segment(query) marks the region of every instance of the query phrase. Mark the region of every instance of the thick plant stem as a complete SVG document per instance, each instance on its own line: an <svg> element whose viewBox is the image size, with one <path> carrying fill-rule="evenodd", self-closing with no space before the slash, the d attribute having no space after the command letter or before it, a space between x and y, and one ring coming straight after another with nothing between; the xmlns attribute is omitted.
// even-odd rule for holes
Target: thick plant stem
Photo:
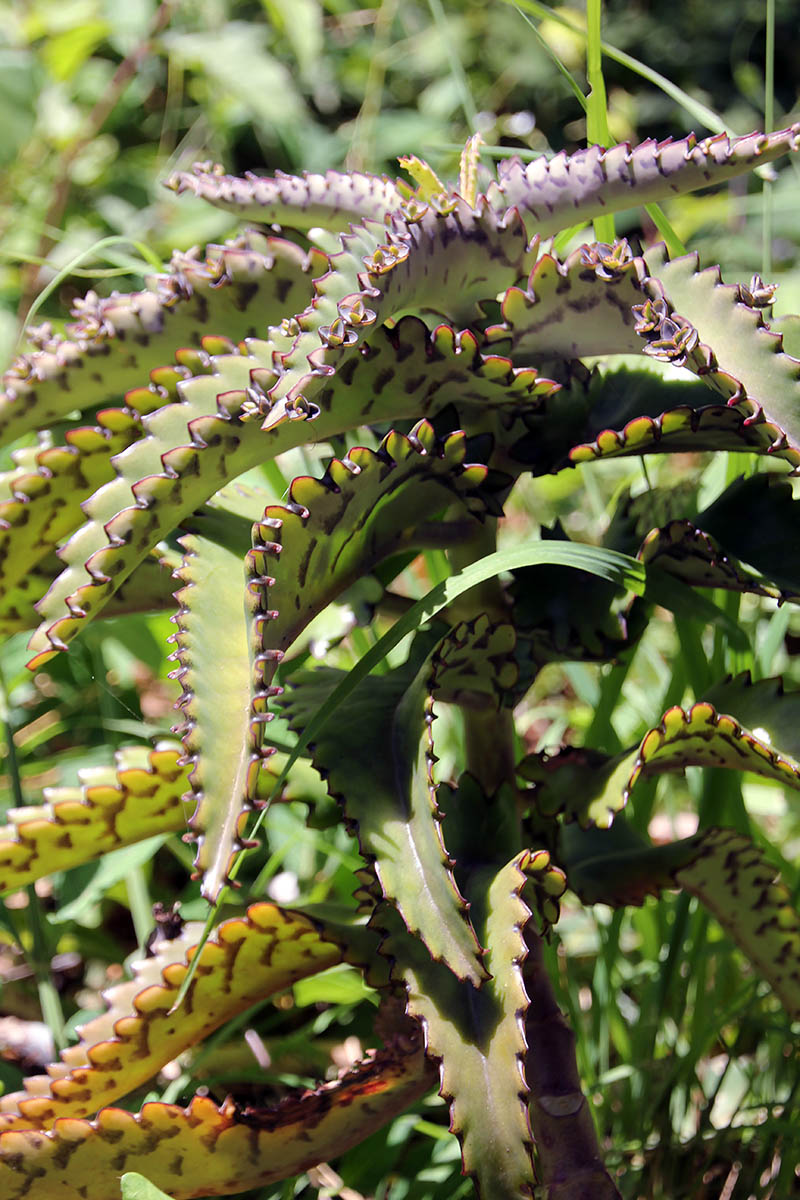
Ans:
<svg viewBox="0 0 800 1200"><path fill-rule="evenodd" d="M544 963L541 938L530 928L526 935L529 952L524 967L524 978L529 1000L526 1028L528 1047L525 1072L531 1095L529 1108L541 1186L537 1194L543 1200L621 1200L620 1194L603 1163L589 1106L581 1088L575 1053L575 1035L559 1007Z"/></svg>
<svg viewBox="0 0 800 1200"><path fill-rule="evenodd" d="M487 795L491 797L504 782L514 788L514 729L512 712L506 708L492 714L463 708L466 751L466 768L479 780ZM509 607L507 598L498 578L494 576L466 592L452 605L448 615L451 621L470 620L483 613L488 614L493 621L500 623L509 619ZM497 526L495 521L488 521L485 525L478 527L468 542L450 548L448 556L453 567L458 570L495 551Z"/></svg>
<svg viewBox="0 0 800 1200"><path fill-rule="evenodd" d="M526 1019L527 1050L525 1072L529 1093L529 1114L536 1154L538 1186L534 1194L542 1200L622 1200L603 1163L591 1114L581 1087L575 1051L575 1036L559 1007L543 960L542 941L530 920L525 936L529 954L522 969L529 1002ZM513 715L509 709L475 711L463 708L467 769L477 778L486 794L498 803L502 794L515 793L515 745ZM508 619L508 601L499 580L494 577L460 597L449 617L468 620L485 611L497 623ZM469 543L449 549L450 561L456 569L496 550L495 523L487 523ZM519 849L519 845L505 848L510 854Z"/></svg>

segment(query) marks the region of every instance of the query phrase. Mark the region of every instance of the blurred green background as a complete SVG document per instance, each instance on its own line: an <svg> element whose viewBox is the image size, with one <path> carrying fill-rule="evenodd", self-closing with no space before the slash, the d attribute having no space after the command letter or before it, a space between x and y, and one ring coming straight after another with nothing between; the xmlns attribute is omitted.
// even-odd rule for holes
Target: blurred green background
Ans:
<svg viewBox="0 0 800 1200"><path fill-rule="evenodd" d="M144 244L155 259L223 234L230 222L186 197L178 201L159 185L172 169L211 158L230 170L357 168L393 172L397 155L415 153L452 175L456 147L478 128L488 144L541 152L585 145L584 115L552 59L555 53L585 91L585 43L558 19L583 24L582 5L546 14L542 5L462 0L389 0L373 5L340 0L167 0L159 6L154 0L6 0L0 8L0 359L7 359L15 343L18 319L56 269L87 251L80 265L101 287L96 268L144 271L141 252L130 243L88 254L96 240L113 234ZM615 0L605 6L604 38L715 112L732 132L748 132L765 124L765 5L758 0L733 6L692 2L631 4ZM691 198L678 206L677 225L683 235L702 236L701 250L746 272L761 264L760 235L741 237L757 216L758 188L744 179L711 202ZM618 140L713 132L663 91L611 57L605 60L610 132ZM800 29L794 0L775 3L775 52L772 121L779 128L797 106ZM783 269L793 261L797 232L793 196L782 188L774 198L773 259ZM52 313L84 286L77 276L53 298Z"/></svg>

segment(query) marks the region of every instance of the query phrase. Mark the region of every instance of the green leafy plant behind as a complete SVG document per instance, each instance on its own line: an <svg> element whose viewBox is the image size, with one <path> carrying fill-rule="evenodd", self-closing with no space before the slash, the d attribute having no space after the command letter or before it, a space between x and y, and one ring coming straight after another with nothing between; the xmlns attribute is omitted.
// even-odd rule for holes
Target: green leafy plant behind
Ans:
<svg viewBox="0 0 800 1200"><path fill-rule="evenodd" d="M358 1143L436 1086L447 1102L467 1173L482 1197L568 1199L618 1197L580 1081L574 1031L559 1008L548 945L567 888L585 905L636 906L670 888L698 898L776 994L776 1020L800 1019L800 918L763 842L701 813L698 831L678 842L651 841L636 805L655 777L691 766L732 768L798 790L797 698L776 680L727 679L674 695L655 724L622 748L601 743L525 752L513 723L550 662L626 663L663 608L741 637L734 620L699 588L797 600L800 568L776 547L796 542L797 506L778 472L800 464L800 366L770 327L773 290L758 279L731 285L690 255L669 261L664 248L590 242L559 260L545 240L576 224L723 180L799 148L799 126L776 133L589 149L483 173L476 138L465 148L459 185L446 185L419 159L403 160L412 182L353 173L237 179L204 165L171 181L248 222L282 226L282 236L251 229L201 255L180 256L141 293L79 301L63 335L43 326L6 375L0 419L8 443L36 429L40 443L20 444L0 485L0 622L6 634L31 628L31 666L43 672L94 619L171 610L181 718L175 742L122 749L115 766L86 773L77 787L51 789L41 807L12 808L0 833L0 886L7 892L189 822L210 920L183 926L175 916L58 1061L0 1100L0 1183L7 1198L97 1200L161 1189L177 1199L233 1193L296 1175ZM360 973L379 1000L375 1049L335 1080L276 1103L146 1102L138 1114L115 1105L161 1069L256 1003L342 963ZM289 788L307 755L360 848L355 910L335 912L255 901L235 917L216 916L253 838L252 811L270 839L271 805ZM601 546L573 543L561 526L519 529L514 489L526 480L617 457L733 450L774 461L776 470L733 482L700 511L690 494L622 496ZM372 638L358 667L348 672L340 656L309 669L304 651L319 617L345 601ZM298 474L283 495L268 484L309 445L336 450L321 478ZM439 768L437 718L456 721L463 755L448 774ZM447 570L421 600L409 592L409 566L422 554Z"/></svg>

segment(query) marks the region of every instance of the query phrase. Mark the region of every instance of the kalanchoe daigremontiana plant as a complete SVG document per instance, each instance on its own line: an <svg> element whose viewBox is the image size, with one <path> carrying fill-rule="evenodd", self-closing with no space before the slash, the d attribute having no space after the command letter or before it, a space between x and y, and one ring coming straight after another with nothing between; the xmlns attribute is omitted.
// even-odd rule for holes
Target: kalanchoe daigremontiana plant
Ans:
<svg viewBox="0 0 800 1200"><path fill-rule="evenodd" d="M800 593L800 562L774 547L798 544L798 507L778 470L736 481L706 509L679 508L681 494L622 501L602 547L578 546L558 526L497 553L496 532L515 481L615 456L698 450L746 450L795 468L800 462L800 365L770 328L772 290L758 279L736 287L689 256L669 260L662 246L637 255L626 242L584 245L560 262L546 240L579 221L720 181L799 147L800 126L776 134L591 149L526 166L511 160L479 194L476 146L466 147L458 187L446 186L419 160L404 160L414 184L357 174L235 179L206 166L171 181L257 226L203 255L182 253L143 293L82 300L64 337L43 326L6 376L0 423L7 442L82 411L61 436L16 451L0 508L3 631L32 628L32 666L61 653L92 618L173 606L182 744L130 748L75 788L52 789L43 808L10 811L0 844L0 887L7 891L148 836L192 827L207 901L224 891L252 818L277 790L269 721L281 711L337 803L364 856L356 886L360 915L340 919L258 901L201 940L198 926L167 930L48 1073L0 1101L0 1192L10 1200L108 1200L121 1172L139 1171L178 1199L232 1193L293 1175L355 1144L436 1085L449 1103L466 1170L484 1198L614 1198L576 1066L574 1036L557 1004L543 949L567 885L585 904L629 905L678 887L703 901L796 1018L800 1015L800 921L764 852L734 830L706 826L684 841L650 845L621 815L642 780L692 764L735 767L800 788L799 700L774 680L728 679L684 707L673 705L642 739L617 756L587 746L519 757L511 714L549 661L615 662L638 639L656 603L678 608L696 588L726 588L795 601ZM148 1102L138 1115L113 1106L185 1050L257 1001L340 962L355 964L384 998L375 1032L383 1045L338 1080L266 1109L197 1097L188 1109ZM365 579L379 642L353 674L328 665L291 672L291 655L315 616ZM288 450L348 436L321 479L298 477L284 500L236 477ZM391 585L418 551L445 549L453 574L421 602L406 601ZM442 704L461 712L466 756L451 779L437 774L435 711ZM680 373L584 366L582 359L634 354L683 369ZM402 665L370 673L407 633L414 634Z"/></svg>

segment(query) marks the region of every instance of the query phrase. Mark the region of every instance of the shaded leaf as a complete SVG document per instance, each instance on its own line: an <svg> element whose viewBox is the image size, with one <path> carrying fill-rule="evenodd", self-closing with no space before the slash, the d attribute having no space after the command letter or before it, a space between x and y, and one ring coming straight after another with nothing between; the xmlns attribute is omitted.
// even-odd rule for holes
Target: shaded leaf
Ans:
<svg viewBox="0 0 800 1200"><path fill-rule="evenodd" d="M440 1060L440 1093L451 1103L451 1127L461 1141L465 1171L474 1176L480 1195L505 1200L533 1195L532 1139L527 1112L527 1090L523 1064L526 1047L522 1024L528 1003L520 968L527 952L522 932L531 912L521 897L532 855L525 850L499 871L488 888L482 938L487 948L486 963L492 977L477 990L469 981L459 983L443 964L432 961L418 941L410 937L384 908L379 909L372 923L389 929L381 951L393 958L393 974L407 985L409 1012L424 1022L427 1052Z"/></svg>
<svg viewBox="0 0 800 1200"><path fill-rule="evenodd" d="M369 676L338 708L335 722L328 722L316 736L312 748L312 762L325 777L331 794L341 801L347 821L358 836L361 851L373 866L384 895L395 903L408 929L423 940L426 952L460 978L477 982L485 977L480 947L469 919L467 906L456 886L441 835L434 783L430 772L432 752L425 734L429 718L427 702L432 665L427 661L430 636L418 643L406 666L383 676ZM284 704L291 727L300 731L341 680L344 673L324 668L292 676L293 689Z"/></svg>

